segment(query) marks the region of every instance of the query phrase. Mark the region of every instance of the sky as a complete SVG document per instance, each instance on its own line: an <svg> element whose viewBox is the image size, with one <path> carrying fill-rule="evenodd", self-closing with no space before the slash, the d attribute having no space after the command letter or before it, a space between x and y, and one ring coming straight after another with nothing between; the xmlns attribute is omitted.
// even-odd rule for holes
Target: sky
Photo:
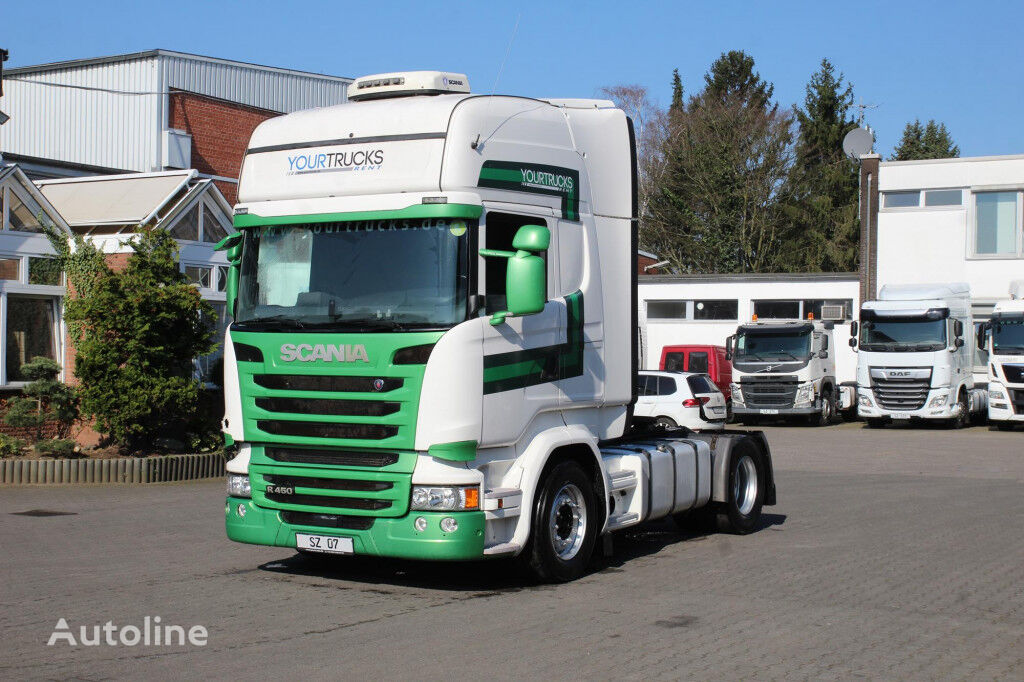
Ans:
<svg viewBox="0 0 1024 682"><path fill-rule="evenodd" d="M726 50L742 49L752 56L761 77L775 85L775 97L784 108L802 103L806 83L825 57L853 84L856 98L869 106L864 120L876 131L876 151L888 157L908 121L935 119L946 124L964 157L1024 153L1024 73L1024 2L860 1L855 3L721 0L704 2L547 1L349 2L190 1L7 2L0 14L0 47L10 50L9 67L133 52L159 48L347 77L402 70L447 70L468 74L473 91L541 97L597 97L605 85L642 84L661 105L668 105L672 70L678 68L686 91L698 92L710 63Z"/></svg>

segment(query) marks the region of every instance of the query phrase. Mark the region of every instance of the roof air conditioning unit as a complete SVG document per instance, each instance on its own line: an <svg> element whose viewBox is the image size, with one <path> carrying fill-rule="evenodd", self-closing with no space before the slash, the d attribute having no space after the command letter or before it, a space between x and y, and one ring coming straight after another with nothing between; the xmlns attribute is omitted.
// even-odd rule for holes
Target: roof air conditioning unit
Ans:
<svg viewBox="0 0 1024 682"><path fill-rule="evenodd" d="M845 305L842 304L838 305L822 305L821 312L821 316L822 320L842 321L846 319L846 314Z"/></svg>

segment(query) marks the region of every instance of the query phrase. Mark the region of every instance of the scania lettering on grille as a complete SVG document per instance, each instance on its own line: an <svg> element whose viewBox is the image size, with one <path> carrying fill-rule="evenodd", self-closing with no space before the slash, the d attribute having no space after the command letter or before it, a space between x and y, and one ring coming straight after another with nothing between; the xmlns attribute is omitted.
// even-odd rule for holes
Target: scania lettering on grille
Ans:
<svg viewBox="0 0 1024 682"><path fill-rule="evenodd" d="M328 362L369 362L364 344L347 345L343 344L334 345L330 344L285 344L280 347L280 357L282 361L287 362L297 361L308 362L320 360Z"/></svg>

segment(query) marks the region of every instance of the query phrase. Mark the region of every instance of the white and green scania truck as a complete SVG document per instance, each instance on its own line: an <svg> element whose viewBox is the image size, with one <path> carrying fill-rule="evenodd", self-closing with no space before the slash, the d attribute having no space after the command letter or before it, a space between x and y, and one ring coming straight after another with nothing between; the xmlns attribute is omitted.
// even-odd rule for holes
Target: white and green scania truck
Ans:
<svg viewBox="0 0 1024 682"><path fill-rule="evenodd" d="M542 580L569 580L581 574L600 536L656 518L689 515L741 534L755 529L763 505L776 502L771 457L762 433L740 432L703 436L680 431L641 432L631 422L636 373L636 165L631 121L610 102L471 95L463 74L410 72L359 78L350 87L349 103L270 119L255 129L243 164L234 219L238 231L222 243L231 264L227 293L234 318L225 338L225 438L238 452L228 465L227 535L236 541L316 552L441 560L518 557Z"/></svg>

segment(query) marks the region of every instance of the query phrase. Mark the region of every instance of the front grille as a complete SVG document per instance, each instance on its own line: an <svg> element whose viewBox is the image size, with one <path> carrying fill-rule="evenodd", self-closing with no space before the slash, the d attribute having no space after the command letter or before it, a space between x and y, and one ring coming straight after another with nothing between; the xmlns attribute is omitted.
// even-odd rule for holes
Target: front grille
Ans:
<svg viewBox="0 0 1024 682"><path fill-rule="evenodd" d="M303 477L299 476L263 475L264 480L269 484L277 486L313 488L320 489L373 492L393 489L393 483L388 481L360 480Z"/></svg>
<svg viewBox="0 0 1024 682"><path fill-rule="evenodd" d="M309 494L295 494L265 493L265 498L274 502L306 506L343 508L374 511L386 509L392 506L392 501L384 499L374 499L333 496L325 496Z"/></svg>
<svg viewBox="0 0 1024 682"><path fill-rule="evenodd" d="M281 518L286 523L294 525L315 526L351 530L368 530L373 527L374 517L362 516L352 516L291 511L281 511Z"/></svg>
<svg viewBox="0 0 1024 682"><path fill-rule="evenodd" d="M276 390L382 393L391 391L401 388L404 384L404 378L382 378L355 376L286 375L270 374L257 374L252 376L254 383L264 388ZM380 388L374 386L379 380Z"/></svg>
<svg viewBox="0 0 1024 682"><path fill-rule="evenodd" d="M742 377L741 384L745 406L753 408L780 408L793 406L799 382L795 376L783 376L781 377Z"/></svg>
<svg viewBox="0 0 1024 682"><path fill-rule="evenodd" d="M1024 390L1020 389L1007 389L1008 391L1010 400L1015 414L1024 414Z"/></svg>
<svg viewBox="0 0 1024 682"><path fill-rule="evenodd" d="M882 408L893 410L912 411L923 407L927 399L930 383L930 378L908 378L898 379L874 377L872 386L874 395L877 402Z"/></svg>
<svg viewBox="0 0 1024 682"><path fill-rule="evenodd" d="M351 439L380 440L392 437L398 433L398 426L363 424L346 424L319 422L306 422L274 420L257 420L257 428L261 431L274 435L322 438Z"/></svg>
<svg viewBox="0 0 1024 682"><path fill-rule="evenodd" d="M398 453L392 452L377 452L350 450L332 450L297 448L272 447L268 446L264 451L268 458L277 462L288 463L316 464L342 466L385 467L396 463L399 459Z"/></svg>
<svg viewBox="0 0 1024 682"><path fill-rule="evenodd" d="M1024 383L1024 365L1017 365L1003 364L1002 369L1007 381L1011 383Z"/></svg>
<svg viewBox="0 0 1024 682"><path fill-rule="evenodd" d="M337 416L358 416L379 417L394 414L400 410L400 403L365 400L286 398L272 398L262 397L255 400L256 406L260 408L271 412L305 414L319 414Z"/></svg>

